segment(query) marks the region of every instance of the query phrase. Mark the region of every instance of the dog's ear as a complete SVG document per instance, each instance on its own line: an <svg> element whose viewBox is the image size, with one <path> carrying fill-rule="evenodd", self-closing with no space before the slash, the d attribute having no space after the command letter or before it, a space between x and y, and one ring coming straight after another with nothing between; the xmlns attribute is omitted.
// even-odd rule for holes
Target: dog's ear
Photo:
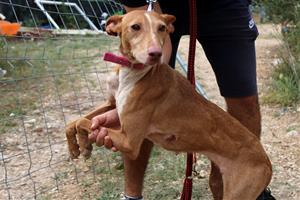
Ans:
<svg viewBox="0 0 300 200"><path fill-rule="evenodd" d="M116 15L109 17L106 23L106 31L109 35L113 35L116 36L120 34L121 32L121 24L123 16L124 15Z"/></svg>
<svg viewBox="0 0 300 200"><path fill-rule="evenodd" d="M167 25L167 29L168 33L172 33L174 32L174 28L173 24L176 20L176 17L172 15L165 14L161 14L161 16L164 20Z"/></svg>

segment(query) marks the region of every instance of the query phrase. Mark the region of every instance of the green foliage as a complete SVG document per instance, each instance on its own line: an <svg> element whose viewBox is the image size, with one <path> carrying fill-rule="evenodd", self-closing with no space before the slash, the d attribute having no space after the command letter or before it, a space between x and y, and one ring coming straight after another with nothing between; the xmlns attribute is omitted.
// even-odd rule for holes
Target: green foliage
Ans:
<svg viewBox="0 0 300 200"><path fill-rule="evenodd" d="M259 1L266 7L266 10L269 16L273 17L272 18L275 22L279 22L281 23L287 21L291 22L295 24L299 18L300 7L300 3L299 0L263 0Z"/></svg>
<svg viewBox="0 0 300 200"><path fill-rule="evenodd" d="M146 174L143 194L145 199L155 199L170 200L179 199L182 188L182 185L184 178L186 155L184 153L177 155L173 152L166 151L160 148L154 147L149 162ZM124 187L123 170L118 170L115 166L119 165L122 161L120 154L113 153L99 148L94 150L101 154L97 157L93 157L97 166L95 171L98 182L96 183L99 187L99 191L94 199L101 200L106 200L119 199ZM199 178L195 176L193 180L193 199L212 199L210 195L211 195L207 188L208 178ZM201 157L202 162L198 165L199 169L207 170L209 163L208 159ZM103 157L103 152L108 152L105 155L109 157L109 161L110 166L105 165L105 157Z"/></svg>
<svg viewBox="0 0 300 200"><path fill-rule="evenodd" d="M22 26L27 27L35 27L41 24L35 24L34 20L29 18L25 20L24 21L22 24Z"/></svg>
<svg viewBox="0 0 300 200"><path fill-rule="evenodd" d="M3 49L5 46L5 42L4 37L1 36L0 39L0 49Z"/></svg>
<svg viewBox="0 0 300 200"><path fill-rule="evenodd" d="M99 200L111 200L120 199L121 189L119 186L117 189L116 184L117 186L118 182L109 181L106 181L102 183L101 182L102 195L96 199Z"/></svg>
<svg viewBox="0 0 300 200"><path fill-rule="evenodd" d="M284 35L287 43L288 44L291 51L293 55L298 61L299 63L300 55L300 16L299 14L298 21L293 27L290 27L288 32Z"/></svg>
<svg viewBox="0 0 300 200"><path fill-rule="evenodd" d="M281 55L282 63L278 66L273 75L273 86L269 95L267 95L267 101L281 104L285 106L289 106L300 102L300 0L262 0L261 2L266 8L268 14L275 23L280 23L282 26L282 30L284 46L284 51Z"/></svg>
<svg viewBox="0 0 300 200"><path fill-rule="evenodd" d="M290 106L298 102L300 102L300 81L299 77L300 71L300 64L298 61L295 66L291 66L290 62L285 61L276 69L273 75L273 83L272 88L270 92L264 99L268 101L267 102L280 104L284 106Z"/></svg>
<svg viewBox="0 0 300 200"><path fill-rule="evenodd" d="M113 14L114 15L123 15L124 14L122 10L120 11L118 11Z"/></svg>
<svg viewBox="0 0 300 200"><path fill-rule="evenodd" d="M76 10L71 8L70 6L63 5L58 7L57 7L60 13L62 13L61 16L62 21L63 19L63 23L66 27L64 28L73 29L82 29L89 28L89 26L87 22L84 19Z"/></svg>

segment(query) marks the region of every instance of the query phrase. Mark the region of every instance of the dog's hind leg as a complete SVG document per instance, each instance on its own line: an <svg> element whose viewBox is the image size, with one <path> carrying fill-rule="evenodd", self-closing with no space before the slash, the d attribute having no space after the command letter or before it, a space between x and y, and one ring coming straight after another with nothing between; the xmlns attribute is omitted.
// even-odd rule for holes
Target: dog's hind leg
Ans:
<svg viewBox="0 0 300 200"><path fill-rule="evenodd" d="M245 162L240 162L233 164L227 166L231 168L228 168L223 174L223 186L224 184L223 192L224 190L223 196L223 200L256 200L260 194L267 186L270 181L272 172L269 163L255 163L255 165L250 163L245 164Z"/></svg>
<svg viewBox="0 0 300 200"><path fill-rule="evenodd" d="M211 162L211 172L209 178L209 183L210 189L213 195L214 200L222 200L223 198L223 184L222 175L218 167L215 163Z"/></svg>

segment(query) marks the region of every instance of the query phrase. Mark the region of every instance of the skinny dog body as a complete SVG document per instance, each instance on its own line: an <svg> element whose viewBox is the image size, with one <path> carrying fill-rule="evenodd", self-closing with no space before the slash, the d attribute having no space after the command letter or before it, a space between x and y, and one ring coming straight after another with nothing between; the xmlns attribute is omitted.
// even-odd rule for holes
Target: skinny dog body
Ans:
<svg viewBox="0 0 300 200"><path fill-rule="evenodd" d="M161 50L168 33L173 31L172 24L176 18L169 15L161 15L151 12L135 11L123 16L113 16L108 21L108 33L121 35L121 52L131 61L145 64L142 69L120 67L118 74L118 89L115 93L115 101L120 120L121 126L120 130L106 129L107 133L116 148L134 160L139 155L139 151L144 139L148 139L168 150L179 152L198 152L205 155L219 167L222 174L223 184L223 200L255 200L268 184L272 173L270 162L258 138L239 122L224 111L198 94L190 83L180 74L165 64L161 64ZM101 112L95 112L78 121L71 123L66 130L71 154L74 158L80 154L74 132L80 134L80 130L84 130L81 137L89 131L90 117ZM84 140L79 146L82 152L91 150L91 145ZM115 107L114 103L112 101L101 108L102 113Z"/></svg>

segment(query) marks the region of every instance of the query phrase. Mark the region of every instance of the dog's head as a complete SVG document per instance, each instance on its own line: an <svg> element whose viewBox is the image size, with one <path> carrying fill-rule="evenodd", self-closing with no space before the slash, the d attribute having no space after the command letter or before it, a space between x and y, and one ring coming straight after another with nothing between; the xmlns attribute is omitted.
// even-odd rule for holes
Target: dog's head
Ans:
<svg viewBox="0 0 300 200"><path fill-rule="evenodd" d="M176 19L174 16L165 14L159 14L155 12L149 12L140 10L136 10L128 13L124 15L116 15L109 18L106 25L106 30L108 34L113 35L119 35L121 40L120 49L121 53L128 57L132 62L136 62L145 64L150 65L156 64L161 62L162 56L162 49L165 41L168 34L173 32L174 28L172 24Z"/></svg>

